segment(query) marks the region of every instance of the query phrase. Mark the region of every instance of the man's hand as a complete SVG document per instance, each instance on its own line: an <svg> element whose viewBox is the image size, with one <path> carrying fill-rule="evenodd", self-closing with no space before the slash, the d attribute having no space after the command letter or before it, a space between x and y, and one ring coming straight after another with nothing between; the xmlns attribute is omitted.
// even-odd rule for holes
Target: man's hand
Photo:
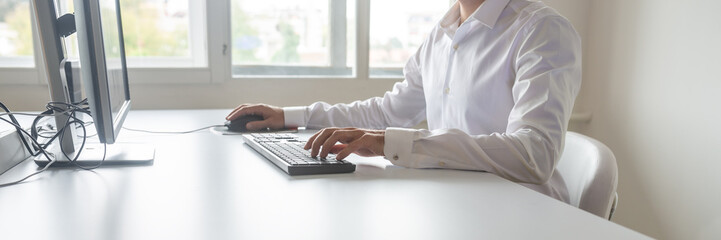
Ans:
<svg viewBox="0 0 721 240"><path fill-rule="evenodd" d="M235 108L226 118L226 120L233 120L241 116L250 115L258 115L263 117L264 121L257 121L249 122L246 126L247 130L255 131L266 128L275 129L281 129L285 127L284 113L282 108L277 107L263 104L244 104Z"/></svg>
<svg viewBox="0 0 721 240"><path fill-rule="evenodd" d="M325 157L330 153L337 154L336 159L341 160L345 158L353 152L361 156L384 156L384 144L385 130L372 130L352 128L325 128L318 132L309 139L304 148L307 150L311 149L311 156L314 157L318 156ZM343 143L336 146L337 142Z"/></svg>

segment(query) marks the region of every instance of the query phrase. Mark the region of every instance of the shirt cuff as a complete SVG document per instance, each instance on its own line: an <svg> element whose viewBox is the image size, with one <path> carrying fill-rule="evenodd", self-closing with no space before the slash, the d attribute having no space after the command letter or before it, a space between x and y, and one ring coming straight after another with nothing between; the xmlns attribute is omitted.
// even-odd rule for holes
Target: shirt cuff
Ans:
<svg viewBox="0 0 721 240"><path fill-rule="evenodd" d="M283 107L284 115L285 127L291 128L294 127L305 127L307 124L306 114L307 110L307 106L301 106L297 107Z"/></svg>
<svg viewBox="0 0 721 240"><path fill-rule="evenodd" d="M414 167L411 163L412 159L412 154L413 142L415 139L416 134L418 130L403 128L388 128L385 130L384 147L384 152L385 158L391 161L395 165Z"/></svg>

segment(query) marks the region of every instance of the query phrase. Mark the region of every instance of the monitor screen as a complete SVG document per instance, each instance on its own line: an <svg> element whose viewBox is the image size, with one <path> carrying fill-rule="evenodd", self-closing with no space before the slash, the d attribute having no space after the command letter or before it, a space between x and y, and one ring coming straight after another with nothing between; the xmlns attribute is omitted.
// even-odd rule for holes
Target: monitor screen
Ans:
<svg viewBox="0 0 721 240"><path fill-rule="evenodd" d="M108 84L109 96L113 118L116 118L127 98L125 84L126 76L123 70L122 58L123 54L120 36L120 32L117 14L116 0L100 0L99 4L101 16L100 16L102 28L103 46L104 46L106 66L106 73Z"/></svg>
<svg viewBox="0 0 721 240"><path fill-rule="evenodd" d="M113 143L122 127L122 123L130 107L130 101L127 72L119 4L118 0L75 0L76 20L81 66L82 77L91 110L100 141L107 143Z"/></svg>

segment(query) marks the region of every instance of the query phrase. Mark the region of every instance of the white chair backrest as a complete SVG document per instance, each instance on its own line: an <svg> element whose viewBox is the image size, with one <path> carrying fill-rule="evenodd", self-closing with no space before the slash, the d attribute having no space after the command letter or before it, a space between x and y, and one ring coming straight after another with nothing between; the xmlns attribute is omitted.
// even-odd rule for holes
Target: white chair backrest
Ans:
<svg viewBox="0 0 721 240"><path fill-rule="evenodd" d="M590 137L577 133L568 131L566 135L564 150L556 169L562 176L568 188L569 198L571 204L579 208L604 218L608 219L616 193L618 172L616 161L612 151L602 143Z"/></svg>

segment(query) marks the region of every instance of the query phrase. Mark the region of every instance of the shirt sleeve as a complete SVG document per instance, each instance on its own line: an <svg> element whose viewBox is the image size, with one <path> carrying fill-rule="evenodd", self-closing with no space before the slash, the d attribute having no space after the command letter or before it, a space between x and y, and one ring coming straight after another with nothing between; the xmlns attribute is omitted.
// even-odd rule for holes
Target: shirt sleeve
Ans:
<svg viewBox="0 0 721 240"><path fill-rule="evenodd" d="M375 97L361 101L357 101L347 104L337 104L333 105L323 102L317 102L305 107L288 107L284 108L286 126L293 127L304 127L315 129L327 127L352 127L376 129L384 129L388 127L412 127L425 119L425 101L420 70L420 58L417 52L407 63L404 69L405 80L394 85L392 90L385 93L383 97Z"/></svg>
<svg viewBox="0 0 721 240"><path fill-rule="evenodd" d="M392 128L386 129L384 153L393 164L415 168L445 168L487 171L516 182L542 184L548 181L552 175L563 148L564 138L573 105L581 83L581 44L578 35L568 21L561 17L545 17L527 27L522 29L515 40L518 44L515 62L516 75L512 89L514 105L508 117L508 124L505 132L486 135L470 135L458 129L421 130Z"/></svg>

